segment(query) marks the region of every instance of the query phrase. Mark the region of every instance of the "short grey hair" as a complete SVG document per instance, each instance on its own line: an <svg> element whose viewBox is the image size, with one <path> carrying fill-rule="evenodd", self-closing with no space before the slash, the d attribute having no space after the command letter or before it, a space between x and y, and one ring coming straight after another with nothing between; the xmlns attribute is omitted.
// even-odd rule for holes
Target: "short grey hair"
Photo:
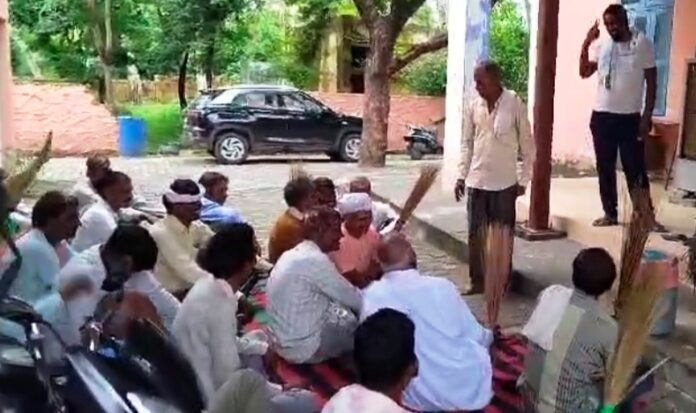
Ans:
<svg viewBox="0 0 696 413"><path fill-rule="evenodd" d="M500 67L496 62L492 60L487 59L481 61L477 64L476 69L482 70L488 74L496 76L499 78L502 78L502 71Z"/></svg>

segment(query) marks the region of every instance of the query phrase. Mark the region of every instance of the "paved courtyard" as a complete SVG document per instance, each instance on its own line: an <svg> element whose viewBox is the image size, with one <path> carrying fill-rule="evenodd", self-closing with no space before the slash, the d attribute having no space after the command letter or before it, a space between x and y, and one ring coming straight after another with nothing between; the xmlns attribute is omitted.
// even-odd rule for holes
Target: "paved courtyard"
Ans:
<svg viewBox="0 0 696 413"><path fill-rule="evenodd" d="M239 166L216 165L210 158L192 156L186 157L113 158L112 165L114 169L123 171L131 176L136 192L154 205L160 205L160 197L174 178L189 178L197 180L204 171L213 170L223 173L230 178L230 191L227 203L237 208L254 225L263 246L274 219L286 208L282 196L282 189L288 179L290 167L293 163L300 161L312 176L328 176L337 181L360 175L368 175L379 187L388 186L411 187L417 178L421 162L414 162L402 157L390 157L387 168L363 170L352 164L334 163L318 158L295 159L291 160L273 157L253 160L247 164ZM449 278L463 290L468 284L468 267L456 259L414 236L413 241L419 257L419 265L424 272ZM69 189L79 180L83 179L85 168L83 158L59 158L51 160L43 169L29 196L34 197L48 189ZM531 301L511 294L505 306L501 323L504 327L515 327L525 321L531 310ZM484 308L482 297L468 297L468 301L477 314L481 314Z"/></svg>

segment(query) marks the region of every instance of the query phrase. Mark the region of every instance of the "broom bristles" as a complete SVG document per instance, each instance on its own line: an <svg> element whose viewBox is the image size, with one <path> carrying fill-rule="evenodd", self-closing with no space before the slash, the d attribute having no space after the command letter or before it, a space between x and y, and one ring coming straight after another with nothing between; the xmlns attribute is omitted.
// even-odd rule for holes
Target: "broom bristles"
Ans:
<svg viewBox="0 0 696 413"><path fill-rule="evenodd" d="M652 209L650 206L650 194L649 189L640 189L633 190L631 197L633 207L628 225L624 227L622 242L620 262L620 270L619 285L617 297L615 304L615 313L619 315L625 302L627 293L634 281L650 233L654 223L654 217Z"/></svg>
<svg viewBox="0 0 696 413"><path fill-rule="evenodd" d="M438 166L432 165L426 165L421 168L420 175L403 207L399 218L401 222L406 223L431 187L436 179L440 169Z"/></svg>
<svg viewBox="0 0 696 413"><path fill-rule="evenodd" d="M497 324L500 312L500 307L506 292L511 268L511 254L513 243L513 238L510 229L501 224L492 224L487 227L482 229L481 239L485 241L484 255L483 259L485 276L485 283L484 294L486 302L487 316L488 328L494 328Z"/></svg>
<svg viewBox="0 0 696 413"><path fill-rule="evenodd" d="M642 355L652 327L658 313L658 303L663 291L664 281L660 272L660 264L653 262L647 262L642 268L641 275L627 290L623 307L619 321L619 334L614 352L611 358L604 385L605 405L616 406L623 400L634 376L635 370Z"/></svg>
<svg viewBox="0 0 696 413"><path fill-rule="evenodd" d="M304 167L302 163L293 163L290 167L290 174L289 178L291 181L300 178L308 178L310 177L306 170L305 171Z"/></svg>

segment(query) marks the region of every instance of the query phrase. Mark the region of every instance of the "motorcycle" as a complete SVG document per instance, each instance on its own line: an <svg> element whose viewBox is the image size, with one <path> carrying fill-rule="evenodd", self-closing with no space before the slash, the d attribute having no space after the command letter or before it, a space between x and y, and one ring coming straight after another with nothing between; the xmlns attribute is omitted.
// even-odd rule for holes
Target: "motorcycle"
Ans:
<svg viewBox="0 0 696 413"><path fill-rule="evenodd" d="M82 327L83 346L68 347L56 331L27 303L14 297L8 297L8 292L17 275L22 258L9 236L6 240L17 257L0 277L0 317L23 327L25 342L4 339L0 349L0 410L22 413L135 413L157 412L178 413L201 413L206 407L192 367L169 339L153 324L146 320L136 320L128 324L125 339L116 339L104 328L114 315L113 307L103 303L120 303L124 296L123 285L128 276L122 271L125 267L118 257L112 257L107 266L107 277L101 287L105 294L91 318Z"/></svg>
<svg viewBox="0 0 696 413"><path fill-rule="evenodd" d="M403 137L407 144L407 150L412 160L421 160L425 154L441 154L443 149L441 145L438 143L436 130L430 128L408 125L409 134Z"/></svg>

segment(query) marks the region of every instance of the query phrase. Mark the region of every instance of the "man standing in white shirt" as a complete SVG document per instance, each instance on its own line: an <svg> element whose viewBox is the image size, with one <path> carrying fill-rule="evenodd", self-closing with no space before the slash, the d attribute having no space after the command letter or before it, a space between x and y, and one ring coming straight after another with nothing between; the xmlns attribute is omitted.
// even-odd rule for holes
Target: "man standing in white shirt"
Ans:
<svg viewBox="0 0 696 413"><path fill-rule="evenodd" d="M484 292L483 243L482 231L491 223L499 223L514 231L516 216L515 206L517 197L523 195L530 180L535 153L534 145L525 105L517 95L503 86L501 68L490 60L479 64L475 70L474 77L478 95L464 106L460 176L455 187L455 200L462 200L466 191L468 199L469 261L471 285L470 294L479 294Z"/></svg>
<svg viewBox="0 0 696 413"><path fill-rule="evenodd" d="M613 4L606 9L603 16L604 23L610 38L601 42L597 56L593 60L589 56L589 48L600 36L598 21L591 27L583 44L580 58L579 71L582 78L587 78L598 72L597 97L590 124L596 157L600 194L605 215L594 221L593 226L611 226L618 225L616 168L617 154L621 155L621 161L629 191L639 188L649 189L649 182L646 170L643 140L649 135L656 96L657 74L653 45L644 35L630 30L627 13L623 5Z"/></svg>

